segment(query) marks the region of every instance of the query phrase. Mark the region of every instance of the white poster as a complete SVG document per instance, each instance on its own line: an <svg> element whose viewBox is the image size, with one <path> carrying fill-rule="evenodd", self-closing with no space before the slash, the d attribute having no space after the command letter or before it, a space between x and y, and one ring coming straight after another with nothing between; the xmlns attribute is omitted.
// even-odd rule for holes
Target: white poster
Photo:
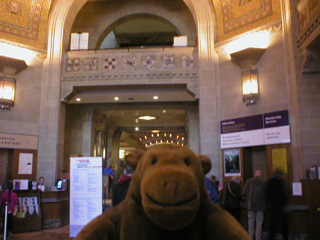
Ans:
<svg viewBox="0 0 320 240"><path fill-rule="evenodd" d="M78 158L70 158L70 237L76 237L83 227L94 218L102 213L102 157L80 157Z"/></svg>
<svg viewBox="0 0 320 240"><path fill-rule="evenodd" d="M293 182L292 185L292 195L295 196L302 196L302 183L300 182Z"/></svg>
<svg viewBox="0 0 320 240"><path fill-rule="evenodd" d="M28 153L20 153L19 156L19 163L18 174L32 174L33 155L34 154Z"/></svg>

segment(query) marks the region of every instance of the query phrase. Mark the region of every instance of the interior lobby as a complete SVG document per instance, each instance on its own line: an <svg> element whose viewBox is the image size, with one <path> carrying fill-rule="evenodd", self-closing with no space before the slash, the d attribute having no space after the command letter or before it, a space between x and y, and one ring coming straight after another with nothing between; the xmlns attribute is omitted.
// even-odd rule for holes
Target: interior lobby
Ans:
<svg viewBox="0 0 320 240"><path fill-rule="evenodd" d="M297 207L296 219L292 226L298 226L307 218L308 224L296 228L297 234L307 234L309 239L319 239L320 235L316 228L320 221L320 116L320 0L41 0L2 0L0 4L0 153L0 184L3 188L5 180L24 179L35 182L43 175L47 186L55 188L57 179L70 178L70 157L102 157L104 166L111 165L117 180L123 173L126 154L134 149L147 149L154 145L167 143L190 147L196 154L207 155L211 160L212 167L207 176L215 176L220 181L230 181L232 175L226 173L226 155L229 149L238 149L241 169L240 177L245 180L253 176L254 170L261 169L264 181L271 177L277 161L285 171L290 188L294 182L302 182L303 196L313 193L312 197L298 197L292 203L298 206L308 206L307 213ZM250 134L250 126L242 127L241 122L275 113L288 120L285 126L288 133L285 138L269 142ZM67 195L52 196L41 193L38 197L48 204L54 199L58 199L60 215L53 217L48 213L49 221L44 223L45 217L37 220L39 227L29 231L40 231L45 223L58 228L67 224L63 211L69 212ZM19 163L20 154L33 156L32 168L29 173L22 174ZM228 143L226 139L234 132L247 132L249 137L241 142ZM240 125L224 128L229 124L239 121ZM59 224L50 220L60 218ZM277 153L285 154L277 158Z"/></svg>

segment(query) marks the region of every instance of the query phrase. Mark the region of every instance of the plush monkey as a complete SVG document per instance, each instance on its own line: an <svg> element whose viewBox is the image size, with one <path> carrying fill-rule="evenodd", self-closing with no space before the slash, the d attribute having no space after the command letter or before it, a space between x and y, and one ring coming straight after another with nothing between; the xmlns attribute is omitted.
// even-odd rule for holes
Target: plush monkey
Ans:
<svg viewBox="0 0 320 240"><path fill-rule="evenodd" d="M189 148L174 145L164 144L151 147L144 152L134 152L126 158L129 164L137 166L125 200L118 206L100 215L87 224L74 240L229 240L233 239L246 240L250 239L246 232L236 220L219 206L210 201L204 185L204 170L209 171L211 167L210 158L203 156L197 156Z"/></svg>

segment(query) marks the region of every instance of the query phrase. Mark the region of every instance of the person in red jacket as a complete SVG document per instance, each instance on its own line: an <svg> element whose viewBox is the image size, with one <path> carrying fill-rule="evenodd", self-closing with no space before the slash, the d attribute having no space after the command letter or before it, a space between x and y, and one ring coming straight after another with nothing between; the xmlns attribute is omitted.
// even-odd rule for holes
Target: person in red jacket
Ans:
<svg viewBox="0 0 320 240"><path fill-rule="evenodd" d="M3 224L5 221L5 203L8 202L7 222L7 236L10 237L11 237L13 228L13 214L15 210L15 208L18 203L18 199L17 194L13 192L13 184L10 182L8 182L7 189L1 196L0 200L0 204L2 209L2 214Z"/></svg>

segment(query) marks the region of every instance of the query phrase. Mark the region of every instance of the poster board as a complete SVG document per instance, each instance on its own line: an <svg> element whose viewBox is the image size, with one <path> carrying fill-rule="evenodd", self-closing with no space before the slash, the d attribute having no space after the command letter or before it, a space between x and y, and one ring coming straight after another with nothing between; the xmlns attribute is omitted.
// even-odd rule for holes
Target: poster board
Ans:
<svg viewBox="0 0 320 240"><path fill-rule="evenodd" d="M70 237L76 237L83 227L94 218L102 213L102 157L77 157L73 158L70 158Z"/></svg>
<svg viewBox="0 0 320 240"><path fill-rule="evenodd" d="M238 148L234 148L236 149L224 149L223 152L223 159L224 173L224 177L230 177L237 176L241 176L241 169L242 169L240 149Z"/></svg>

